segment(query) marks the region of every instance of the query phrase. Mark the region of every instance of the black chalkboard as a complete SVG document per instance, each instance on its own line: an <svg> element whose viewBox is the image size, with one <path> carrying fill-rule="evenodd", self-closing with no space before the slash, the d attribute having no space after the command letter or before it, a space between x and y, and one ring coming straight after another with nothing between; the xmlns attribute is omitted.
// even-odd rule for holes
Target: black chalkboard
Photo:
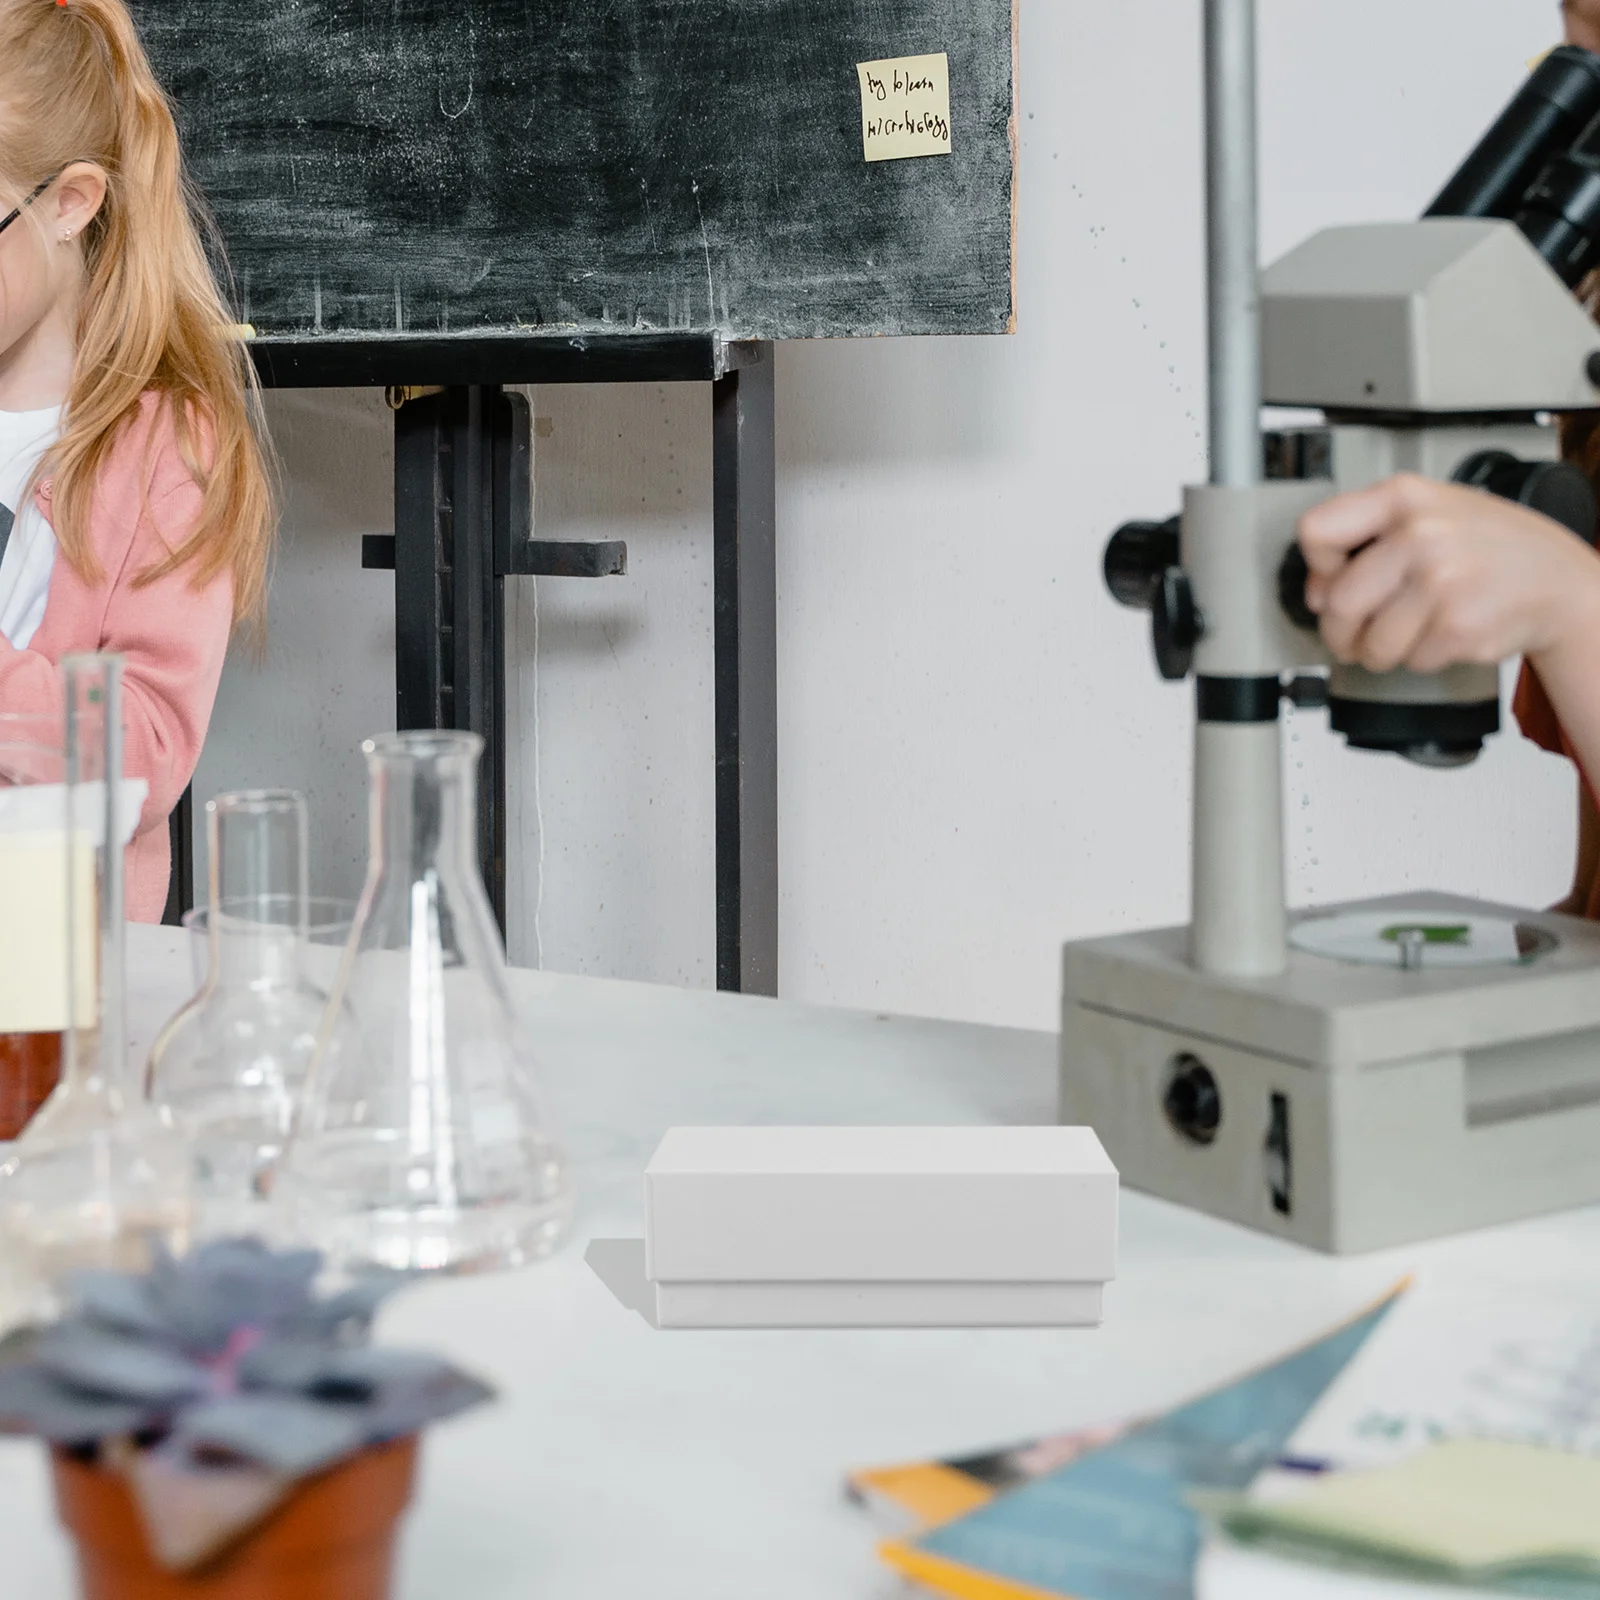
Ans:
<svg viewBox="0 0 1600 1600"><path fill-rule="evenodd" d="M231 264L240 316L264 335L578 328L582 332L712 331L729 339L1006 331L1012 325L1014 0L170 0L134 0L132 8L179 114L192 172L216 220ZM950 55L952 155L868 164L863 158L857 62L941 51Z"/></svg>

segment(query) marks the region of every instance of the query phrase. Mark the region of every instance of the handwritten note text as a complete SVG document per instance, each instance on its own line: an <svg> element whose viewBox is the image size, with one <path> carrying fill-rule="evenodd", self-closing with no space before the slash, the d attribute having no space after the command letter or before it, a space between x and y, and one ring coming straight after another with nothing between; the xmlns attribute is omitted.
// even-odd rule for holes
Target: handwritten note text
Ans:
<svg viewBox="0 0 1600 1600"><path fill-rule="evenodd" d="M862 98L864 151L867 162L951 154L949 62L944 53L858 64Z"/></svg>

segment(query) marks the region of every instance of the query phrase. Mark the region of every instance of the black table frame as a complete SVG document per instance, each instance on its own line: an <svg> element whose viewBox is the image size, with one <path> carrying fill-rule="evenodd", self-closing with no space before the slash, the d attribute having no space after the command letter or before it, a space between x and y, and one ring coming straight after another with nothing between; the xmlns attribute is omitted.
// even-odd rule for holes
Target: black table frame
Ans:
<svg viewBox="0 0 1600 1600"><path fill-rule="evenodd" d="M770 343L730 343L706 333L584 336L531 332L480 335L264 337L250 346L264 388L385 387L395 407L395 534L364 539L363 562L395 572L397 728L470 728L486 741L480 784L480 856L494 909L504 928L506 886L505 579L520 575L602 577L625 570L622 545L536 542L527 523L531 438L524 404L505 385L695 382L712 388L717 981L719 989L776 994L778 969L777 716L775 521L774 352ZM193 903L192 819L187 802L175 820L175 902Z"/></svg>

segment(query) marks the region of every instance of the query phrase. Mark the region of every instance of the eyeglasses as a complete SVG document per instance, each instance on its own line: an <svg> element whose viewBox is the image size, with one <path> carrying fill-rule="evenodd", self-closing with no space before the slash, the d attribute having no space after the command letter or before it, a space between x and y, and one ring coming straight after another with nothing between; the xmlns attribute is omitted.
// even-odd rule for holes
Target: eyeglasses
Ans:
<svg viewBox="0 0 1600 1600"><path fill-rule="evenodd" d="M62 175L58 172L38 185L17 208L0 220L0 234L4 233L6 229L19 219L23 212L27 209Z"/></svg>

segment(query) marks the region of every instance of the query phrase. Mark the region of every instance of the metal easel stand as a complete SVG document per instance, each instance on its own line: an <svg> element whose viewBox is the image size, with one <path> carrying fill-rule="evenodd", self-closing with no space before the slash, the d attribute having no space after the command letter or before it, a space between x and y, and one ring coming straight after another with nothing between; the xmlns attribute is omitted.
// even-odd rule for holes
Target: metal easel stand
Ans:
<svg viewBox="0 0 1600 1600"><path fill-rule="evenodd" d="M716 727L717 967L719 989L776 995L778 980L778 796L775 519L774 347L754 346L750 363L718 378L713 389L715 723Z"/></svg>
<svg viewBox="0 0 1600 1600"><path fill-rule="evenodd" d="M251 347L264 385L282 387L380 385L401 391L395 417L395 533L363 540L363 566L395 571L397 727L464 728L484 737L480 823L481 867L503 928L506 896L505 579L518 576L601 577L625 571L624 545L539 542L529 526L531 445L526 404L501 385L554 383L703 382L712 385L717 979L721 989L774 994L778 975L778 927L774 360L771 344L727 344L710 334L593 337L499 334L467 336L267 338Z"/></svg>

